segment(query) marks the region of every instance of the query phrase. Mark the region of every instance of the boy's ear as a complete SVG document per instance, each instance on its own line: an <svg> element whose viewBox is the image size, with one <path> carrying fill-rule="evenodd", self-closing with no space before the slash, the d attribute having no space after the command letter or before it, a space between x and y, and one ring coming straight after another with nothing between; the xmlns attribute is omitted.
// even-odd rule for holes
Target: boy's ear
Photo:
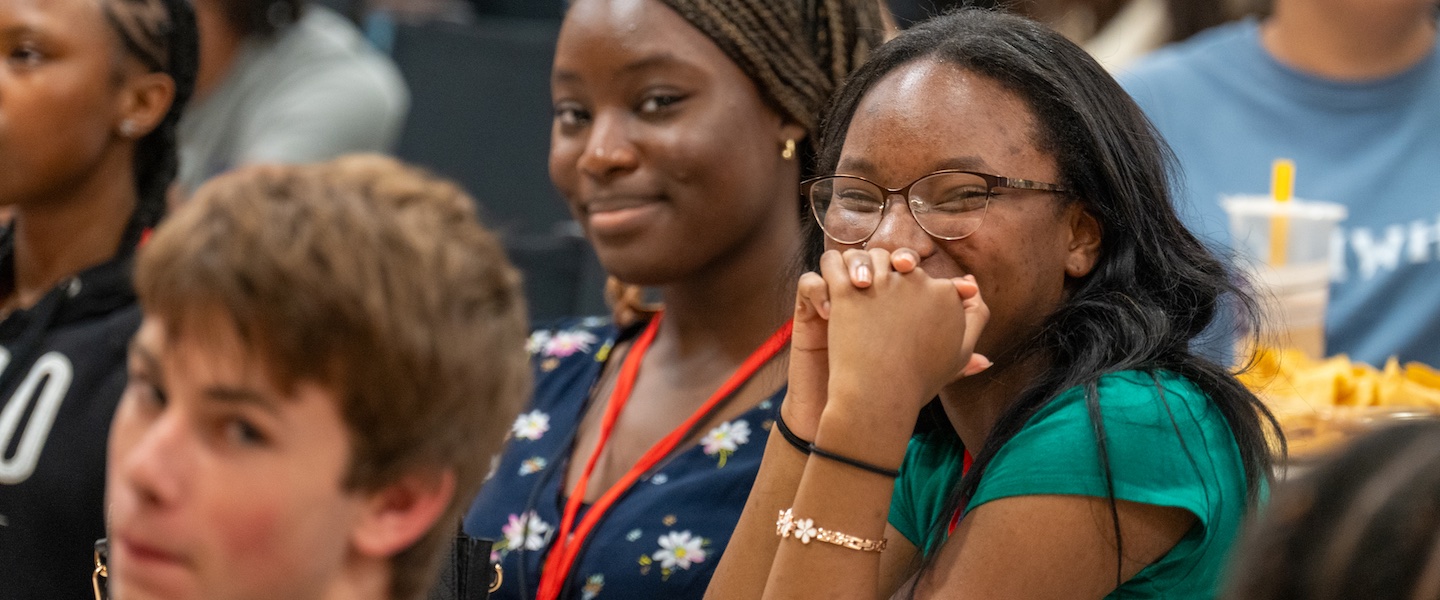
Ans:
<svg viewBox="0 0 1440 600"><path fill-rule="evenodd" d="M351 533L351 542L356 551L362 555L380 558L394 556L412 545L424 536L445 512L455 494L455 474L451 469L438 472L415 473L404 477L368 495L364 502L361 514Z"/></svg>

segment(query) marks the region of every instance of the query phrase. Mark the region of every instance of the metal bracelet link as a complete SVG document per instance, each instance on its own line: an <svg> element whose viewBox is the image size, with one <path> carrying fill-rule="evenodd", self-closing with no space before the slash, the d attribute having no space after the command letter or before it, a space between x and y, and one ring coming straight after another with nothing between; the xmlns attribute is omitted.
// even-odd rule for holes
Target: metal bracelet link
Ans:
<svg viewBox="0 0 1440 600"><path fill-rule="evenodd" d="M804 544L809 544L812 540L824 542L854 550L872 552L883 552L887 544L887 540L883 538L877 541L859 537L815 526L813 519L795 519L791 508L779 512L776 533L782 538L793 538Z"/></svg>

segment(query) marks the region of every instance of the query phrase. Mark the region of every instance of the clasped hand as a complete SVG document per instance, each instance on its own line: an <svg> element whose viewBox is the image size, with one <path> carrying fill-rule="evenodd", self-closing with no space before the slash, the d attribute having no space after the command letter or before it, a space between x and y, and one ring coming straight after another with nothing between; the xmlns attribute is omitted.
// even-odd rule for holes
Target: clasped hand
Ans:
<svg viewBox="0 0 1440 600"><path fill-rule="evenodd" d="M820 260L820 273L809 272L801 277L797 292L790 369L789 396L784 410L787 422L799 435L813 434L827 402L866 402L897 418L911 420L946 384L989 368L990 361L973 350L989 314L974 277L933 278L920 267L918 253L904 247L892 253L883 249L827 251ZM846 393L830 394L840 386Z"/></svg>

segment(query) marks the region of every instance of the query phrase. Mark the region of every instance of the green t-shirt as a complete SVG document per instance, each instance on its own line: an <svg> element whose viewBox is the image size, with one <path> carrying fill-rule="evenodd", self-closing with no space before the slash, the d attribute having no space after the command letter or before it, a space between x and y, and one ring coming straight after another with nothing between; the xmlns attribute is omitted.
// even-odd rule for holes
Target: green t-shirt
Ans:
<svg viewBox="0 0 1440 600"><path fill-rule="evenodd" d="M1116 499L1184 509L1196 516L1197 524L1163 557L1126 582L1110 598L1123 593L1123 598L1213 598L1230 549L1247 509L1245 475L1238 448L1227 422L1202 391L1186 380L1162 371L1157 373L1159 384L1147 373L1128 371L1101 376L1097 386ZM966 511L993 500L1024 495L1063 495L1108 496L1095 435L1086 406L1083 386L1067 390L1033 416L1010 442L1001 448L986 470ZM951 515L942 513L950 491L959 481L964 451L950 432L924 434L911 440L892 499L889 523L927 555L937 550L945 535L944 525L935 535L934 523L949 523Z"/></svg>

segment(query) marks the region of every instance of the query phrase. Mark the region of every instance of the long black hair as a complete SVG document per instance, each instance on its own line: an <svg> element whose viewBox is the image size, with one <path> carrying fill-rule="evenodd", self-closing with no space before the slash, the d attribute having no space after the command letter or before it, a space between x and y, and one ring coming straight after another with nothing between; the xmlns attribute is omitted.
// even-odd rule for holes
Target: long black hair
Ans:
<svg viewBox="0 0 1440 600"><path fill-rule="evenodd" d="M991 460L1034 414L1065 390L1083 385L1108 488L1117 549L1117 587L1120 582L1121 539L1096 384L1102 375L1127 370L1174 373L1197 385L1226 420L1237 442L1247 481L1247 497L1252 505L1271 474L1272 455L1265 424L1278 433L1278 425L1265 406L1224 367L1192 352L1191 345L1223 307L1234 307L1241 322L1255 324L1254 303L1233 280L1227 266L1182 225L1171 203L1169 169L1175 159L1141 110L1107 72L1078 46L1029 19L995 11L967 7L922 23L878 49L836 94L823 125L819 159L821 172L834 172L850 122L862 97L882 78L903 65L922 60L942 61L994 80L1024 100L1038 121L1036 145L1053 155L1060 169L1060 183L1072 191L1069 201L1080 202L1102 227L1102 251L1090 275L1067 281L1067 298L1023 347L1024 356L1041 359L1047 367L999 418L982 448L972 449L975 462L948 498L946 515L967 506ZM938 532L949 523L935 523Z"/></svg>
<svg viewBox="0 0 1440 600"><path fill-rule="evenodd" d="M132 251L143 232L156 226L164 217L168 192L178 170L177 128L183 108L193 94L198 68L198 33L191 0L104 0L103 7L106 18L116 32L126 53L138 60L152 72L165 73L173 80L175 87L174 97L164 118L154 129L138 141L135 148L134 173L138 202L122 240L122 252Z"/></svg>

